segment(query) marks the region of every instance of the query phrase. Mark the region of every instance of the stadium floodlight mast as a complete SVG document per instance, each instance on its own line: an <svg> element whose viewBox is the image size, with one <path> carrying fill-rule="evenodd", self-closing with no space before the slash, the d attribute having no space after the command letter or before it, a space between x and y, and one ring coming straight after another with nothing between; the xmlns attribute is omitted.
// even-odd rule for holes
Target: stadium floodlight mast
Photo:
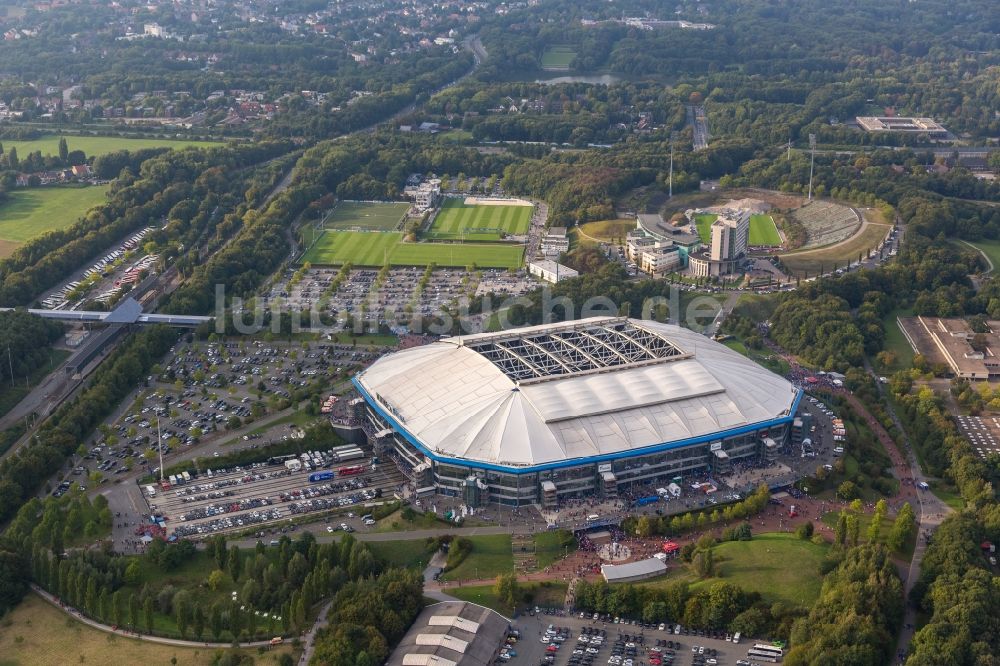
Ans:
<svg viewBox="0 0 1000 666"><path fill-rule="evenodd" d="M816 135L811 133L809 136L809 140L811 155L809 185L808 196L808 200L812 201L813 185L813 180L814 162L816 142Z"/></svg>
<svg viewBox="0 0 1000 666"><path fill-rule="evenodd" d="M674 145L677 133L676 131L672 131L670 138L670 157L669 180L669 198L673 199L672 198L673 173L674 151Z"/></svg>

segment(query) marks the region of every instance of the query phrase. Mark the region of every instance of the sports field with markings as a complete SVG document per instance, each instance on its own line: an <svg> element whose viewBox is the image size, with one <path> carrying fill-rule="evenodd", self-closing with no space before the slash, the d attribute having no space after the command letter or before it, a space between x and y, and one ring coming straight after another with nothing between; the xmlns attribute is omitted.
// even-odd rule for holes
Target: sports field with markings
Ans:
<svg viewBox="0 0 1000 666"><path fill-rule="evenodd" d="M750 220L749 238L748 242L752 246L781 246L781 240L772 217L766 214L752 214ZM711 225L719 215L712 213L702 213L695 215L696 227L703 243L711 244Z"/></svg>
<svg viewBox="0 0 1000 666"><path fill-rule="evenodd" d="M438 239L499 240L503 234L518 235L526 233L529 228L533 207L529 205L475 204L467 204L462 199L452 198L444 202L425 238Z"/></svg>
<svg viewBox="0 0 1000 666"><path fill-rule="evenodd" d="M431 264L463 267L473 265L483 268L516 268L522 265L524 249L522 245L494 243L488 244L462 243L404 243L402 234L394 232L385 233L340 231L328 230L304 255L301 260L315 265L339 265L349 262L356 266L381 266L387 263L402 266L425 266Z"/></svg>
<svg viewBox="0 0 1000 666"><path fill-rule="evenodd" d="M361 228L379 230L396 230L410 206L406 203L376 203L343 201L338 203L325 221L325 227L333 229L344 229Z"/></svg>

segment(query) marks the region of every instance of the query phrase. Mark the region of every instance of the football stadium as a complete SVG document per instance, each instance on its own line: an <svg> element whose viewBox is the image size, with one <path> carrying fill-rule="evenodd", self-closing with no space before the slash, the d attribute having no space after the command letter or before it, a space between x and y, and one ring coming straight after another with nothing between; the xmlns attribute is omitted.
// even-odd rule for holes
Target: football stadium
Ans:
<svg viewBox="0 0 1000 666"><path fill-rule="evenodd" d="M616 497L620 488L702 472L726 474L736 462L771 458L787 441L801 394L791 383L725 346L692 331L668 324L618 317L598 318L449 338L384 356L353 380L366 404L364 428L377 453L393 459L418 490L465 498L470 507L485 504L556 506L563 499L581 497Z"/></svg>

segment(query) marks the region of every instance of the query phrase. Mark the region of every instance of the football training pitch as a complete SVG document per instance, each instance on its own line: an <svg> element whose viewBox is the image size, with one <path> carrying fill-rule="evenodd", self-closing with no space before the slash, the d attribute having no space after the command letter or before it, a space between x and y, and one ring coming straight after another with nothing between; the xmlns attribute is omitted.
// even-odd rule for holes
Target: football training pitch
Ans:
<svg viewBox="0 0 1000 666"><path fill-rule="evenodd" d="M526 233L529 228L533 207L525 205L501 205L467 204L459 199L446 199L425 237L426 239L500 240L502 233L517 235Z"/></svg>
<svg viewBox="0 0 1000 666"><path fill-rule="evenodd" d="M160 139L102 136L85 136L65 135L69 151L82 150L89 158L120 150L135 150L163 147L177 149L192 147L208 148L225 145L221 142L217 142L175 139ZM44 155L58 155L59 135L46 135L37 139L25 140L1 140L6 152L15 147L21 160L31 152L39 151Z"/></svg>
<svg viewBox="0 0 1000 666"><path fill-rule="evenodd" d="M750 220L749 237L748 241L751 246L781 246L781 240L774 222L771 216L766 214L752 214ZM717 219L718 215L710 213L702 213L695 216L696 226L702 243L711 244L711 225Z"/></svg>
<svg viewBox="0 0 1000 666"><path fill-rule="evenodd" d="M47 232L66 228L74 223L92 207L104 202L108 186L91 186L87 187L55 187L21 188L9 193L7 201L0 205L0 257L7 257L20 245Z"/></svg>
<svg viewBox="0 0 1000 666"><path fill-rule="evenodd" d="M572 62L577 54L570 46L553 46L548 49L542 54L541 63L543 69L561 69L568 70Z"/></svg>
<svg viewBox="0 0 1000 666"><path fill-rule="evenodd" d="M750 220L750 228L749 241L750 245L759 246L777 246L781 245L781 240L772 217L766 214L752 214Z"/></svg>
<svg viewBox="0 0 1000 666"><path fill-rule="evenodd" d="M351 229L356 228L391 231L397 229L400 223L410 206L406 203L373 203L344 201L338 203L326 220L325 227L332 229Z"/></svg>
<svg viewBox="0 0 1000 666"><path fill-rule="evenodd" d="M338 265L350 262L356 266L381 266L387 263L399 266L425 266L431 264L462 267L472 265L483 268L516 268L522 265L524 246L511 244L431 243L403 243L402 233L390 232L385 233L341 231L329 230L325 232L303 256L302 261L317 265Z"/></svg>

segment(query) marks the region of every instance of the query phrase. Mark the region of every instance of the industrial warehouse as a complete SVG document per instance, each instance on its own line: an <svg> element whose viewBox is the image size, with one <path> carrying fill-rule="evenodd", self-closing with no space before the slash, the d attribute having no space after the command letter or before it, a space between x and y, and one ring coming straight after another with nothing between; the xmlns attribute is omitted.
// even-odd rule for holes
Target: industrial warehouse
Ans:
<svg viewBox="0 0 1000 666"><path fill-rule="evenodd" d="M792 384L718 342L674 325L617 317L596 318L451 338L384 356L353 379L366 404L365 428L377 454L393 458L418 490L463 498L471 507L486 504L557 506L564 499L588 496L616 497L622 484L648 483L693 473L727 474L736 462L770 460L787 443L801 394Z"/></svg>

